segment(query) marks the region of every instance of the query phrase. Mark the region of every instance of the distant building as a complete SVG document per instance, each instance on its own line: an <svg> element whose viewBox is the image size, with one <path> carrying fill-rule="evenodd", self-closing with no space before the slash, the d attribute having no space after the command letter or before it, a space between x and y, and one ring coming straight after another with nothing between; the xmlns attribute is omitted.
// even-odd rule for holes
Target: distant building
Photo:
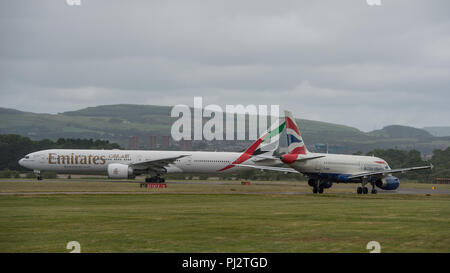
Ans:
<svg viewBox="0 0 450 273"><path fill-rule="evenodd" d="M314 144L314 148L315 152L322 153L327 153L328 151L328 144L319 143L315 143L317 144Z"/></svg>
<svg viewBox="0 0 450 273"><path fill-rule="evenodd" d="M184 140L183 137L180 141L180 150L187 151L193 150L192 149L192 140Z"/></svg>
<svg viewBox="0 0 450 273"><path fill-rule="evenodd" d="M169 148L170 142L170 136L166 135L165 134L162 138L162 148Z"/></svg>
<svg viewBox="0 0 450 273"><path fill-rule="evenodd" d="M313 148L315 152L320 153L340 154L344 154L348 152L348 147L345 145L333 144L335 145L330 145L327 143L316 143Z"/></svg>
<svg viewBox="0 0 450 273"><path fill-rule="evenodd" d="M139 147L138 141L139 143L139 141L137 136L133 136L129 138L129 140L128 149L133 150L137 150Z"/></svg>
<svg viewBox="0 0 450 273"><path fill-rule="evenodd" d="M155 149L157 146L157 136L155 135L151 135L149 138L149 148L151 149Z"/></svg>
<svg viewBox="0 0 450 273"><path fill-rule="evenodd" d="M450 184L450 178L436 178L436 183L439 184Z"/></svg>

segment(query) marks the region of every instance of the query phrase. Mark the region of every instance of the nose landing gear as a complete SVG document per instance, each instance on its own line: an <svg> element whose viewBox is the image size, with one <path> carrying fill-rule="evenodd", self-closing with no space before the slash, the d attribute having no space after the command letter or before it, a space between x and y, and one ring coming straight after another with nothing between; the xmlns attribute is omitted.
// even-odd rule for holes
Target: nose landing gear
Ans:
<svg viewBox="0 0 450 273"><path fill-rule="evenodd" d="M33 171L36 176L38 181L39 181L43 180L43 176L42 178L41 174L39 170L35 170Z"/></svg>
<svg viewBox="0 0 450 273"><path fill-rule="evenodd" d="M372 187L371 194L376 194L377 192L377 191L375 187L375 182L371 182Z"/></svg>

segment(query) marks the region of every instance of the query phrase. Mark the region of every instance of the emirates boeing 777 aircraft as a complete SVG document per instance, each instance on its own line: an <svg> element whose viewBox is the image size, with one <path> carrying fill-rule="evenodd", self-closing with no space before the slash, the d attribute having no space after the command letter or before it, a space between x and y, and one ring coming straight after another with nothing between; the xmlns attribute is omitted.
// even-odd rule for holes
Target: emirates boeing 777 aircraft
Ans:
<svg viewBox="0 0 450 273"><path fill-rule="evenodd" d="M240 168L239 164L245 163L249 165L278 166L284 164L277 158L269 158L278 147L279 141L279 135L283 130L286 123L276 123L266 132L242 153L230 152L173 151L118 150L92 150L60 149L44 150L28 154L18 162L22 166L35 171L38 175L38 180L42 179L40 171L54 171L67 174L76 173L102 173L107 174L109 178L120 179L133 178L137 175L150 174L151 178L146 178L146 182L162 182L166 180L161 176L167 173L231 173L246 170L246 168Z"/></svg>

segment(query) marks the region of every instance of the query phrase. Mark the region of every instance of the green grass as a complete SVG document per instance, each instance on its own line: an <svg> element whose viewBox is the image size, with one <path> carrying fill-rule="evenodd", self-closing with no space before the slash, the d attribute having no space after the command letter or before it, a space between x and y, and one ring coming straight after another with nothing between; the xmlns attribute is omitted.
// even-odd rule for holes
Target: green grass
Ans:
<svg viewBox="0 0 450 273"><path fill-rule="evenodd" d="M363 196L346 194L302 195L278 195L262 194L254 195L232 194L167 194L146 195L127 194L123 195L72 195L0 196L0 252L67 252L66 243L74 240L80 242L82 252L369 252L365 248L367 243L374 240L380 242L383 252L450 252L450 196L387 195Z"/></svg>

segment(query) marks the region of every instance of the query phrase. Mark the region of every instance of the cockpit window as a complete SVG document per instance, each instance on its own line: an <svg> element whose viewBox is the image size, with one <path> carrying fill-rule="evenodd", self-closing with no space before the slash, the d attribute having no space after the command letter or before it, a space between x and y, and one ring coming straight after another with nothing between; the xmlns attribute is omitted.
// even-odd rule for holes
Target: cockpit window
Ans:
<svg viewBox="0 0 450 273"><path fill-rule="evenodd" d="M29 158L28 154L26 157L25 155L25 159L29 159Z"/></svg>

